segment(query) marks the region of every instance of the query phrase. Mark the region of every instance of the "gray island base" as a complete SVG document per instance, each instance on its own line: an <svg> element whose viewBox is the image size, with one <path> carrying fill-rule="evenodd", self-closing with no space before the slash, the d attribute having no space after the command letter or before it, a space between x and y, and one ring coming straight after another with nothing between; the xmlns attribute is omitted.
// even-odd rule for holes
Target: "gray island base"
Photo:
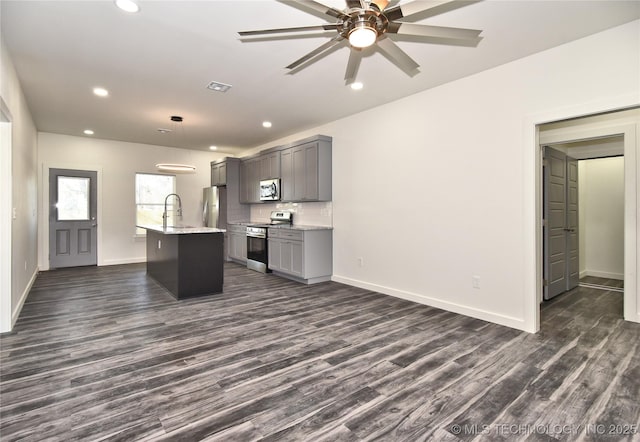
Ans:
<svg viewBox="0 0 640 442"><path fill-rule="evenodd" d="M147 274L166 289L177 299L220 293L223 291L224 230L211 228L166 228L151 226L139 226L147 230L146 252L147 256Z"/></svg>

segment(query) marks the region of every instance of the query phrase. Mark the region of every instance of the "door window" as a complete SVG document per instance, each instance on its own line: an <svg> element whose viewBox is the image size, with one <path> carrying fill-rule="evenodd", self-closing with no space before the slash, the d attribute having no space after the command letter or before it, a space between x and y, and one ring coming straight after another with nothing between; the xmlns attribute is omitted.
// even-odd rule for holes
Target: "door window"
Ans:
<svg viewBox="0 0 640 442"><path fill-rule="evenodd" d="M80 177L57 176L57 221L69 221L90 220L90 178Z"/></svg>

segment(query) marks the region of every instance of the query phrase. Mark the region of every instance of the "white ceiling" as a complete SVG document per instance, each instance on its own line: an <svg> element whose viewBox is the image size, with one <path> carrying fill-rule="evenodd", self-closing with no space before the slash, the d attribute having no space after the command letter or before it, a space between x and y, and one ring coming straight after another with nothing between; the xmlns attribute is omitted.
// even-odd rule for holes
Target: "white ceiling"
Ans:
<svg viewBox="0 0 640 442"><path fill-rule="evenodd" d="M212 144L231 154L361 111L640 18L639 1L493 1L471 2L436 16L420 15L415 23L481 29L483 39L476 47L423 43L393 38L401 48L421 65L420 74L410 78L376 50L364 56L358 76L365 88L356 92L345 86L343 79L349 50L345 45L291 76L284 67L331 38L333 32L302 38L242 42L236 32L246 30L314 25L333 21L277 1L148 1L140 0L141 12L132 15L118 10L112 1L0 1L1 35L12 57L37 128L41 131L83 136L83 129L92 128L97 138L206 150ZM234 86L224 95L205 88L213 80ZM95 85L109 89L110 97L100 99L90 92ZM344 10L344 1L327 0L322 3ZM170 115L184 116L182 125L170 122ZM388 128L357 128L353 130L393 130L392 119ZM159 134L158 128L175 129L171 134ZM260 123L270 120L274 127L265 130Z"/></svg>

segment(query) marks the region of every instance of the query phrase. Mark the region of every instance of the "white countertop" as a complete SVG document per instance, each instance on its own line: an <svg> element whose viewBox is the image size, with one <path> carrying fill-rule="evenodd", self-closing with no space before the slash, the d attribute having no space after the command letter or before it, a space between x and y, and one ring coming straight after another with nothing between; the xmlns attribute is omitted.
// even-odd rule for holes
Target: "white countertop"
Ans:
<svg viewBox="0 0 640 442"><path fill-rule="evenodd" d="M334 227L326 226L300 225L279 224L281 225L269 225L268 228L282 229L295 230L332 230ZM244 226L251 225L264 225L269 224L269 221L262 221L264 222L256 221L252 222L244 221L239 222L228 222L227 225L240 225Z"/></svg>
<svg viewBox="0 0 640 442"><path fill-rule="evenodd" d="M166 234L183 234L206 233L223 233L227 231L223 229L205 227L199 227L181 226L175 227L169 226L165 229L162 225L138 225L138 227L148 230L152 230L158 232Z"/></svg>
<svg viewBox="0 0 640 442"><path fill-rule="evenodd" d="M280 229L297 230L331 230L334 228L325 226L302 225L275 225L273 226L268 227L271 228Z"/></svg>

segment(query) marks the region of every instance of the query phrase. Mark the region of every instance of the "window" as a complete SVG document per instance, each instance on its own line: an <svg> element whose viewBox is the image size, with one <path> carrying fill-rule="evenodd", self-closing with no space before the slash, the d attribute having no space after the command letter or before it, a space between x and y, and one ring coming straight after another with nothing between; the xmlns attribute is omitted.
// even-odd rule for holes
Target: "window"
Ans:
<svg viewBox="0 0 640 442"><path fill-rule="evenodd" d="M166 196L176 192L175 181L175 176L171 175L167 175L136 173L135 187L136 197L136 225L162 225L163 221L162 217L164 210L164 204ZM174 216L175 212L174 207L175 199L171 197L167 203L167 211L170 216ZM141 235L146 234L146 230L137 228L135 233ZM168 221L168 225L172 225L171 217Z"/></svg>
<svg viewBox="0 0 640 442"><path fill-rule="evenodd" d="M90 178L80 177L69 177L61 175L57 177L57 221L69 221L90 220L89 210L90 202Z"/></svg>

